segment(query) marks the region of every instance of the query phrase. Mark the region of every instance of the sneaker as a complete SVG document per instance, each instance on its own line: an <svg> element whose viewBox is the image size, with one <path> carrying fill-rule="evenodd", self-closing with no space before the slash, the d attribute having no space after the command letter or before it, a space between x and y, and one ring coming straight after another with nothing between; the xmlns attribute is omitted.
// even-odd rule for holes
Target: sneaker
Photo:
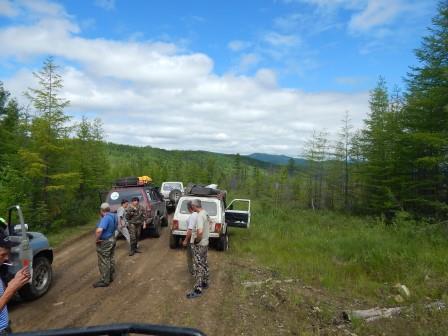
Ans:
<svg viewBox="0 0 448 336"><path fill-rule="evenodd" d="M202 292L198 290L193 290L185 295L189 299L200 297L202 294Z"/></svg>
<svg viewBox="0 0 448 336"><path fill-rule="evenodd" d="M102 287L108 287L109 285L109 284L102 281L99 281L93 284L94 289L95 288Z"/></svg>

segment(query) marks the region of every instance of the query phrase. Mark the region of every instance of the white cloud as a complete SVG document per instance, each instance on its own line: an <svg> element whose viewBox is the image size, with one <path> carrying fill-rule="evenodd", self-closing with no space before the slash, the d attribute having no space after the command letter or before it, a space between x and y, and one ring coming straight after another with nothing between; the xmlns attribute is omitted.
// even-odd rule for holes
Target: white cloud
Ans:
<svg viewBox="0 0 448 336"><path fill-rule="evenodd" d="M389 23L399 15L405 8L402 2L398 0L369 0L364 10L352 16L352 17L349 23L349 29L355 32L359 31L364 32L376 27L382 26Z"/></svg>
<svg viewBox="0 0 448 336"><path fill-rule="evenodd" d="M346 110L351 111L354 123L359 126L368 109L368 93L349 94L334 92L311 93L278 87L276 73L269 69L259 69L254 76L218 75L213 72L213 60L205 54L184 52L172 43L124 41L86 38L82 36L79 25L68 16L53 17L54 11L47 11L37 22L0 28L0 58L17 62L53 55L61 62L65 85L63 95L72 102L68 112L78 118L83 114L102 118L108 140L121 143L148 145L170 149L198 149L229 153L269 152L298 155L305 140L314 129L326 128L335 134ZM31 74L34 69L25 66L11 77L2 79L8 89L25 103L21 94L27 87L35 85ZM283 46L288 46L298 41L293 37L273 34L272 41ZM257 56L248 54L245 62L249 65L256 64Z"/></svg>
<svg viewBox="0 0 448 336"><path fill-rule="evenodd" d="M18 10L11 1L7 0L0 0L0 16L13 17L17 16L19 12Z"/></svg>
<svg viewBox="0 0 448 336"><path fill-rule="evenodd" d="M300 41L299 37L291 34L283 34L276 32L268 32L264 37L265 41L273 46L278 47L284 46L285 47L292 47L297 46L300 42Z"/></svg>
<svg viewBox="0 0 448 336"><path fill-rule="evenodd" d="M57 17L59 18L63 16L65 17L68 16L64 8L60 5L56 3L50 2L43 0L18 0L17 3L21 6L23 11L24 9L28 13L37 16L41 15L46 16Z"/></svg>
<svg viewBox="0 0 448 336"><path fill-rule="evenodd" d="M255 53L247 53L249 54L245 54L241 55L240 60L238 66L238 72L243 73L247 71L257 65L260 61L260 56Z"/></svg>

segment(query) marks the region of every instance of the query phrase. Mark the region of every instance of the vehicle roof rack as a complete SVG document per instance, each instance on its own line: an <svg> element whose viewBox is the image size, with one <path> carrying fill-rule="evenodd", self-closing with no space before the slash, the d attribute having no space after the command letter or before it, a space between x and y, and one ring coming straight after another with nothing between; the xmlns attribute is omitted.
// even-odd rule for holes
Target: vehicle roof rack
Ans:
<svg viewBox="0 0 448 336"><path fill-rule="evenodd" d="M114 187L129 187L144 186L148 186L152 184L152 179L148 176L142 176L138 177L132 176L130 177L126 177L117 179L115 182Z"/></svg>

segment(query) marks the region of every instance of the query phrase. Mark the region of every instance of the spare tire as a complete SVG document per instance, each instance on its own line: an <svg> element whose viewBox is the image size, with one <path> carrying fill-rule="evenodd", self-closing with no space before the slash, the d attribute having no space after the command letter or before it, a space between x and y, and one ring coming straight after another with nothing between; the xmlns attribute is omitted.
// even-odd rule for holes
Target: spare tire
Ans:
<svg viewBox="0 0 448 336"><path fill-rule="evenodd" d="M178 204L177 203L179 199L182 195L182 192L178 189L174 189L170 191L169 196L170 201L174 203L174 204Z"/></svg>

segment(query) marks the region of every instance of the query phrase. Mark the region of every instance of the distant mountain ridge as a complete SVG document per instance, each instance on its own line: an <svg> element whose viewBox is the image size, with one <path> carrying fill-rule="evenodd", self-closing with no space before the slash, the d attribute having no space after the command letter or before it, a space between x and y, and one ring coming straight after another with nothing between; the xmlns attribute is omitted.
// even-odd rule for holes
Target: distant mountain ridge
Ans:
<svg viewBox="0 0 448 336"><path fill-rule="evenodd" d="M293 159L295 164L300 166L305 165L307 161L305 159L299 158L294 158L284 155L280 155L261 153L254 153L246 156L249 157L249 158L268 163L278 165L286 165L289 163L290 159Z"/></svg>

